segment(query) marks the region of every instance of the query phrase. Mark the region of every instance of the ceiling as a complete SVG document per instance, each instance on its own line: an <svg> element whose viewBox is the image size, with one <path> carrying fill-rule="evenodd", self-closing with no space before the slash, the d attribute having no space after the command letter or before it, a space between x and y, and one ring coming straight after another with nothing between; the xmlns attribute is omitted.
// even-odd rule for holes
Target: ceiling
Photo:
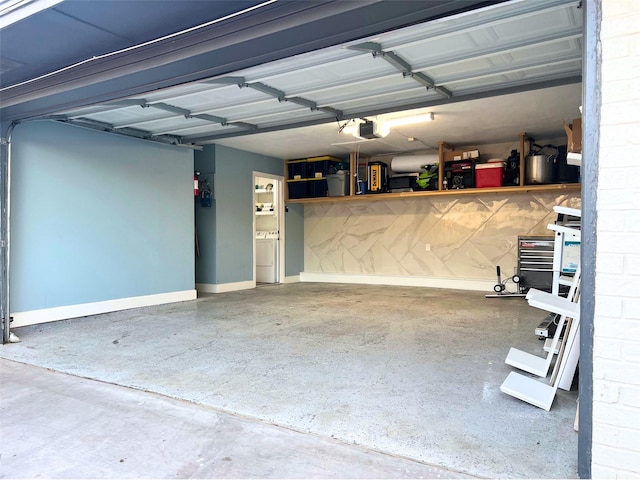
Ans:
<svg viewBox="0 0 640 480"><path fill-rule="evenodd" d="M143 7L147 1L133 0L118 0L116 8L112 2L98 1L76 1L50 0L46 2L10 0L0 1L0 23L2 43L0 50L2 56L0 86L5 86L36 77L90 58L126 48L166 34L182 30L259 5L263 0L242 0L210 2L187 0L154 2L153 8Z"/></svg>
<svg viewBox="0 0 640 480"><path fill-rule="evenodd" d="M578 117L581 100L582 49L582 10L576 0L502 1L447 16L433 14L430 20L343 41L291 55L281 52L278 58L235 69L228 68L211 75L200 67L198 78L168 87L156 81L156 87L126 95L115 91L103 101L46 111L47 117L109 131L180 145L199 146L215 143L286 159L320 155L340 155L356 149L370 155L417 151L436 146L439 140L461 145L504 142L517 139L518 132L526 131L537 138L552 138L562 134L562 121ZM388 136L363 142L339 131L355 118L379 122L420 112L434 112L434 122L393 128ZM215 2L220 8L207 18L219 18L241 8L273 8L274 4L258 7L258 2ZM37 92L49 89L54 80L67 72L60 72L50 78L37 80L45 87L38 91L31 82L22 87L25 103L37 101ZM128 48L157 31L148 30L132 35L117 34L121 48ZM53 65L36 68L38 62L24 61L29 75L41 74ZM57 59L60 67L87 54L70 52L66 59ZM164 30L167 12L148 17ZM189 18L183 18L175 11L177 27L190 27ZM181 2L153 2L169 8ZM428 2L395 2L399 4L432 4ZM89 8L84 15L100 16ZM315 2L292 2L298 7ZM56 15L65 13L63 1ZM18 98L15 88L6 91ZM88 38L100 45L92 34Z"/></svg>

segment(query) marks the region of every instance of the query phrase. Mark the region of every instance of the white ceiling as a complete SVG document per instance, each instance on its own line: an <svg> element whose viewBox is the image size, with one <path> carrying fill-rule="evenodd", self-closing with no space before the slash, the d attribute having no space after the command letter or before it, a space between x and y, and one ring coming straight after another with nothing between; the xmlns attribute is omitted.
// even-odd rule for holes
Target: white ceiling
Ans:
<svg viewBox="0 0 640 480"><path fill-rule="evenodd" d="M518 139L518 133L524 131L536 139L553 139L564 135L562 121L580 117L581 84L573 84L564 86L456 103L409 112L429 111L434 113L436 119L432 122L393 128L386 138L361 141L349 135L339 133L337 122L332 122L320 125L217 140L218 144L280 158L301 158L320 155L342 156L356 150L365 155L379 155L395 153L405 153L428 149L437 149L439 140L459 146L480 145L490 143L513 142Z"/></svg>
<svg viewBox="0 0 640 480"><path fill-rule="evenodd" d="M355 41L237 71L230 74L131 97L116 102L59 112L66 121L90 125L116 132L187 145L220 144L281 158L294 158L327 154L340 155L356 148L369 155L414 151L436 145L439 140L463 145L512 141L521 130L543 139L563 134L562 121L578 117L581 100L582 44L582 11L576 0L515 0L471 12L416 25ZM387 137L355 144L355 138L339 133L339 127L354 118L379 119L407 115L407 110L434 112L435 121L419 125L395 127Z"/></svg>

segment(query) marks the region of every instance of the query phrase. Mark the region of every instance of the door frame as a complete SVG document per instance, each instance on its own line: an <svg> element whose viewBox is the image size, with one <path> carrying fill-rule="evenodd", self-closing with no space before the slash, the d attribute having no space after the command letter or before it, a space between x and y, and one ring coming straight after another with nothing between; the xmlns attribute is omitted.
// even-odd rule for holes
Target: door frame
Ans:
<svg viewBox="0 0 640 480"><path fill-rule="evenodd" d="M257 178L265 178L273 181L276 192L274 210L276 211L279 236L278 243L278 251L276 283L285 283L285 220L284 216L285 212L284 191L284 176L271 174L266 172L252 171L252 185L255 186ZM254 187L252 195L252 224L253 246L252 258L253 268L253 282L256 286L256 217L255 213L256 195Z"/></svg>

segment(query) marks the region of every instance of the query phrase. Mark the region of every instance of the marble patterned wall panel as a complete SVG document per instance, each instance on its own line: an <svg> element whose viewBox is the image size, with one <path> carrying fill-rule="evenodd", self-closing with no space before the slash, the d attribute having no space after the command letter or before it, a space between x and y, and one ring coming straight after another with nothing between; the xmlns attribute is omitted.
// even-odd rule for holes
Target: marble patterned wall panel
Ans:
<svg viewBox="0 0 640 480"><path fill-rule="evenodd" d="M422 240L440 219L444 213L431 202L409 201L405 200L397 203L403 206L403 210L396 216L390 228L380 237L379 241L383 247L385 247L396 261L401 262L404 256Z"/></svg>
<svg viewBox="0 0 640 480"><path fill-rule="evenodd" d="M517 261L517 236L522 235L549 235L547 225L555 220L554 205L563 205L575 208L580 208L580 193L565 194L543 193L489 194L388 200L328 203L305 205L305 272L325 273L398 275L487 280L495 279L495 265L500 265L505 273L514 272Z"/></svg>

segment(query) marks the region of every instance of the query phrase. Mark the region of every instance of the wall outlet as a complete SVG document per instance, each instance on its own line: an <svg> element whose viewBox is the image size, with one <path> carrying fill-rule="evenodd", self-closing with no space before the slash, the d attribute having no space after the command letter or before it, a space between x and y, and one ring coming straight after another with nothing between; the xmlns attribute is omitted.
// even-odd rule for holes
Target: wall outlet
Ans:
<svg viewBox="0 0 640 480"><path fill-rule="evenodd" d="M425 243L425 251L429 252L430 250L431 252L431 245L427 243L426 245Z"/></svg>

